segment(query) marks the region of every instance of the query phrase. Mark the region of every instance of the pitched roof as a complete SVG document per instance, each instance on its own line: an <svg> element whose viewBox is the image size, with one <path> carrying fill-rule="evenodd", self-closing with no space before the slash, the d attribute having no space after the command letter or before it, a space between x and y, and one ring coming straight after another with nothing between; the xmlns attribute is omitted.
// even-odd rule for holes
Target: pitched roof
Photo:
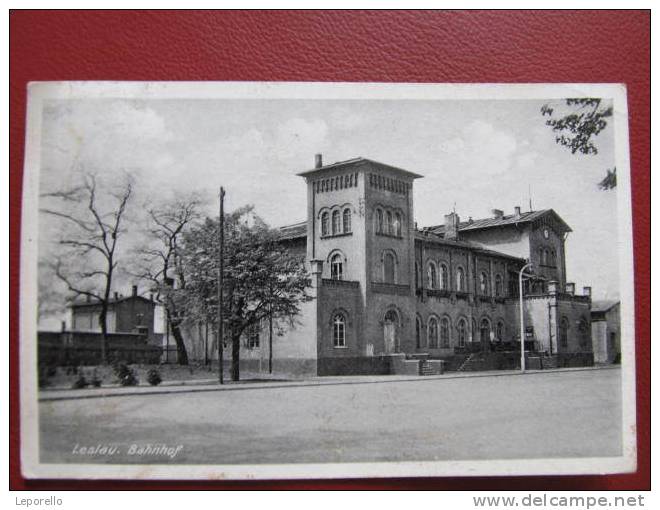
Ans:
<svg viewBox="0 0 660 510"><path fill-rule="evenodd" d="M155 302L146 298L142 296L137 296L130 295L126 296L121 296L117 298L111 297L108 302L108 305L111 306L117 303L133 299L137 299L142 300L155 305ZM100 301L96 300L86 301L74 301L66 305L71 308L76 308L88 306L96 306L100 304Z"/></svg>
<svg viewBox="0 0 660 510"><path fill-rule="evenodd" d="M370 164L377 168L399 172L413 178L420 178L424 176L390 165L384 164L371 159L361 157L357 157L347 160L333 163L301 172L297 174L297 175L306 177L316 173L324 172L325 171L344 167L359 166L366 164Z"/></svg>
<svg viewBox="0 0 660 510"><path fill-rule="evenodd" d="M525 262L525 259L497 251L484 248L482 246L466 240L448 240L430 231L416 231L415 238L424 241L443 245L464 248L477 253L506 258L520 262Z"/></svg>
<svg viewBox="0 0 660 510"><path fill-rule="evenodd" d="M291 240L306 237L307 235L307 221L297 223L280 227L280 240Z"/></svg>
<svg viewBox="0 0 660 510"><path fill-rule="evenodd" d="M543 209L545 210L522 212L518 217L514 214L510 215L505 215L498 218L493 217L481 219L460 222L459 227L459 231L466 231L520 224L529 223L548 215L552 215L555 220L559 222L560 226L567 232L573 231L553 209ZM424 230L428 230L436 234L443 235L445 230L445 224L428 227L424 227Z"/></svg>
<svg viewBox="0 0 660 510"><path fill-rule="evenodd" d="M592 300L591 310L592 314L594 312L598 313L607 312L615 306L621 302L618 300Z"/></svg>

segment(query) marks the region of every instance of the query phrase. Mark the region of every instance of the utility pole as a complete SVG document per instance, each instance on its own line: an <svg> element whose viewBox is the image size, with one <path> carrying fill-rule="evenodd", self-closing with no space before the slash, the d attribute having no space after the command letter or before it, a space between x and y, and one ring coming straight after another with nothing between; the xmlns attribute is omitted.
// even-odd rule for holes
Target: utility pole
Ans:
<svg viewBox="0 0 660 510"><path fill-rule="evenodd" d="M223 312L224 308L223 301L223 286L224 264L224 200L225 192L223 187L220 187L220 194L219 235L220 234L218 255L219 259L218 282L217 290L218 296L218 349L219 371L219 383L223 385L223 345L224 335Z"/></svg>
<svg viewBox="0 0 660 510"><path fill-rule="evenodd" d="M525 340L524 319L523 296L523 286L522 282L525 269L529 268L533 265L530 263L528 263L520 269L519 276L519 296L520 304L519 302L520 324L520 331L521 353L521 372L524 373L525 371Z"/></svg>
<svg viewBox="0 0 660 510"><path fill-rule="evenodd" d="M273 368L273 327L272 306L272 302L269 307L269 361L268 359L269 374L272 374Z"/></svg>

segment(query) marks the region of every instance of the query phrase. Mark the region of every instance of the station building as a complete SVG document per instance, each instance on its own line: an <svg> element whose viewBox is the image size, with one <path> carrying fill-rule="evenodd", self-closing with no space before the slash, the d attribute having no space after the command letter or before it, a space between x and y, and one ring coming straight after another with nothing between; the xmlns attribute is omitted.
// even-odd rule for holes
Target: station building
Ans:
<svg viewBox="0 0 660 510"><path fill-rule="evenodd" d="M362 157L325 165L317 154L314 168L298 173L307 183L307 220L281 228L281 242L304 259L310 273L312 301L303 304L301 313L292 324L280 325L275 335L268 324L246 337L241 356L244 370L265 371L272 355L272 372L314 375L415 373L436 373L443 370L473 370L495 368L515 368L520 356L518 275L522 267L531 261L533 276L524 280L525 345L531 365L560 366L592 364L591 319L591 288L585 287L579 296L573 283L566 280L565 239L571 229L553 209L523 212L518 206L509 214L495 209L491 218L461 220L455 212L439 215L442 221L433 226L418 228L414 218L413 185L422 175Z"/></svg>

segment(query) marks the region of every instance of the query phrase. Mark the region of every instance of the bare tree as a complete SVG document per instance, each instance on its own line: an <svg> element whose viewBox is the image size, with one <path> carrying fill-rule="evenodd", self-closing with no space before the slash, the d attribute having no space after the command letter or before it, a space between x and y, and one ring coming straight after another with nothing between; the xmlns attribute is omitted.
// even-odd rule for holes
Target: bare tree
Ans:
<svg viewBox="0 0 660 510"><path fill-rule="evenodd" d="M138 268L136 276L149 281L156 294L156 300L163 305L168 326L175 340L179 365L188 365L188 357L181 329L184 316L182 307L178 306L176 297L178 292L185 290L186 280L180 249L180 241L189 225L199 218L200 198L194 194L183 198L178 198L148 209L148 238L145 244L137 249L138 257Z"/></svg>
<svg viewBox="0 0 660 510"><path fill-rule="evenodd" d="M94 300L100 305L99 323L103 337L102 346L102 361L107 364L108 342L107 318L114 273L118 267L117 253L119 240L122 234L126 211L132 192L132 184L129 180L115 189L107 191L108 202L100 196L96 176L87 172L82 178L82 184L69 189L43 194L42 198L56 199L60 202L61 208L42 208L41 212L60 219L68 226L57 243L60 247L52 265L55 276L64 283L68 290L76 297L84 296Z"/></svg>

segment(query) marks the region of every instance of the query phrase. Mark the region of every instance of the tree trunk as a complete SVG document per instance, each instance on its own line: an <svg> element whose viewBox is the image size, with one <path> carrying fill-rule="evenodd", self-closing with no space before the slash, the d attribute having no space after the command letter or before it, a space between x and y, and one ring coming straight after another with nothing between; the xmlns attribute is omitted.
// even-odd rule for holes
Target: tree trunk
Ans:
<svg viewBox="0 0 660 510"><path fill-rule="evenodd" d="M101 364L108 364L108 345L107 316L107 304L102 303L101 310L99 317L99 322L101 329L102 334L101 349Z"/></svg>
<svg viewBox="0 0 660 510"><path fill-rule="evenodd" d="M177 360L179 365L188 365L189 363L187 352L180 327L180 321L173 318L173 314L167 306L166 309L167 321L174 337L177 349Z"/></svg>
<svg viewBox="0 0 660 510"><path fill-rule="evenodd" d="M240 381L240 334L238 335L232 335L232 351L231 374L231 381Z"/></svg>

